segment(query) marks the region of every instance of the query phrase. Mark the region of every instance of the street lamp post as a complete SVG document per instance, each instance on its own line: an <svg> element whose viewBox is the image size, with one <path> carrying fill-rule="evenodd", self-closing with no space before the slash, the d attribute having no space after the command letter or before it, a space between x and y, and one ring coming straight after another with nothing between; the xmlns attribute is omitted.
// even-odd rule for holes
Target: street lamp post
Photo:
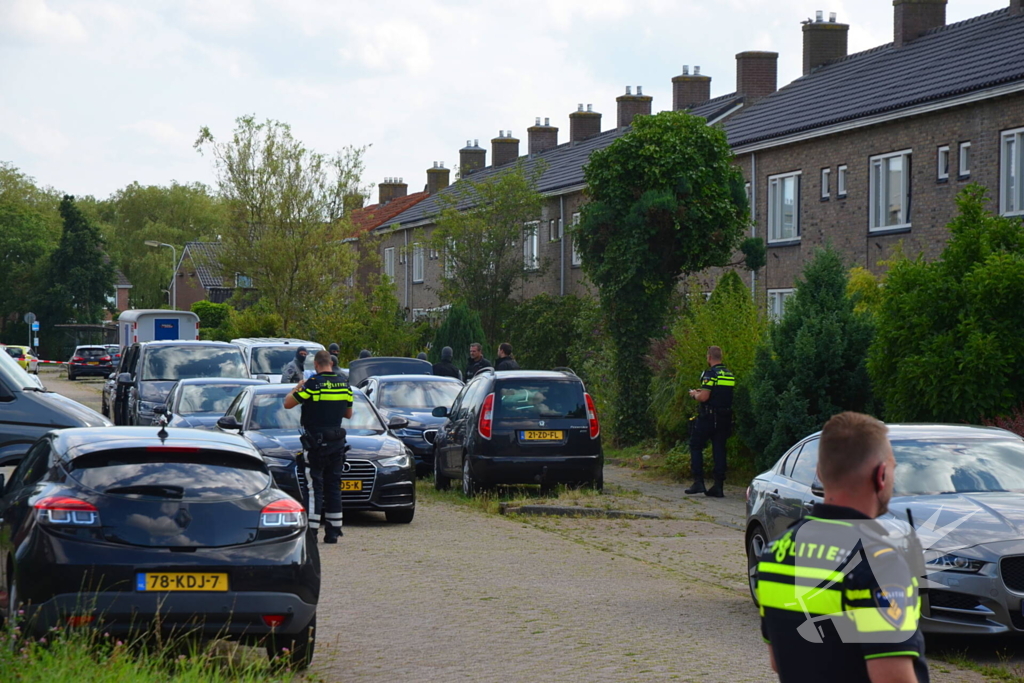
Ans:
<svg viewBox="0 0 1024 683"><path fill-rule="evenodd" d="M177 261L176 248L172 245L153 240L146 240L144 245L151 247L167 247L172 249L172 259L173 257L172 272L171 305L173 310L176 310L176 285L177 275L175 271L177 266Z"/></svg>

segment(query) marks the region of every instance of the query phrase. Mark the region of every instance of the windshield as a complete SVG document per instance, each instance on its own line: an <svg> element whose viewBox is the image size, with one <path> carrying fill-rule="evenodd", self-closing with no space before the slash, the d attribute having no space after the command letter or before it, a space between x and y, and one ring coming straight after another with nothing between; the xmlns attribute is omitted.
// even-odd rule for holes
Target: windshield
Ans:
<svg viewBox="0 0 1024 683"><path fill-rule="evenodd" d="M894 495L922 495L926 494L1024 491L1024 443L1015 440L967 439L960 441L935 441L923 440L893 441L892 445L897 463Z"/></svg>
<svg viewBox="0 0 1024 683"><path fill-rule="evenodd" d="M75 356L93 360L108 356L110 355L109 351L104 347L80 347L75 350Z"/></svg>
<svg viewBox="0 0 1024 683"><path fill-rule="evenodd" d="M281 429L298 431L300 427L301 406L289 410L284 408L284 399L287 394L257 394L254 399L253 406L248 428L255 431ZM384 432L385 428L373 410L365 396L361 394L354 394L353 419L344 419L341 426L350 434L359 435L378 434Z"/></svg>
<svg viewBox="0 0 1024 683"><path fill-rule="evenodd" d="M183 379L210 377L239 378L248 378L240 350L233 346L167 346L151 347L146 350L141 380L154 380L175 381Z"/></svg>
<svg viewBox="0 0 1024 683"><path fill-rule="evenodd" d="M540 418L586 418L586 411L584 393L579 382L552 380L554 381L504 381L500 383L497 393L496 419Z"/></svg>
<svg viewBox="0 0 1024 683"><path fill-rule="evenodd" d="M282 374L283 367L295 359L297 344L277 347L254 347L252 353L252 362L251 373L256 374ZM307 345L308 354L305 361L304 370L314 370L314 355L321 348Z"/></svg>
<svg viewBox="0 0 1024 683"><path fill-rule="evenodd" d="M462 387L459 382L433 381L400 381L384 383L380 387L380 406L384 408L399 409L412 409L429 410L442 406L447 407L451 406Z"/></svg>
<svg viewBox="0 0 1024 683"><path fill-rule="evenodd" d="M214 385L184 385L181 389L181 393L175 413L181 415L188 415L200 413L224 413L234 399L246 385L236 384L216 384Z"/></svg>
<svg viewBox="0 0 1024 683"><path fill-rule="evenodd" d="M12 388L25 389L37 389L40 387L33 378L20 366L18 362L7 353L0 353L0 376L7 385Z"/></svg>

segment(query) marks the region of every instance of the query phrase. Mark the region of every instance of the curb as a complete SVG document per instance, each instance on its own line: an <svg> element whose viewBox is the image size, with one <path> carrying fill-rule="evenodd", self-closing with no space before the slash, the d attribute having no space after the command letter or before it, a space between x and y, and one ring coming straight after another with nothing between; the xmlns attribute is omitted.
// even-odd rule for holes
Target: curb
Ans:
<svg viewBox="0 0 1024 683"><path fill-rule="evenodd" d="M616 519L625 518L662 519L662 514L640 511L610 510L572 506L527 505L514 507L507 503L499 503L500 514L506 515L517 514L521 515L540 516L581 517Z"/></svg>

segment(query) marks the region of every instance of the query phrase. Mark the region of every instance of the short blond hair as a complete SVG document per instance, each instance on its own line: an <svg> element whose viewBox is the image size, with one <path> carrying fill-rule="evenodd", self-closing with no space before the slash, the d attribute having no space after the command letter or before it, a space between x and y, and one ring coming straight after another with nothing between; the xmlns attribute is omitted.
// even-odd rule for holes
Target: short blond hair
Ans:
<svg viewBox="0 0 1024 683"><path fill-rule="evenodd" d="M708 349L707 354L710 359L720 361L723 359L723 355L722 350L719 346L709 346Z"/></svg>
<svg viewBox="0 0 1024 683"><path fill-rule="evenodd" d="M840 484L861 470L865 465L881 458L885 452L888 442L887 427L882 421L868 415L854 412L843 412L834 416L826 422L821 433L819 446L818 473L823 484L827 486Z"/></svg>

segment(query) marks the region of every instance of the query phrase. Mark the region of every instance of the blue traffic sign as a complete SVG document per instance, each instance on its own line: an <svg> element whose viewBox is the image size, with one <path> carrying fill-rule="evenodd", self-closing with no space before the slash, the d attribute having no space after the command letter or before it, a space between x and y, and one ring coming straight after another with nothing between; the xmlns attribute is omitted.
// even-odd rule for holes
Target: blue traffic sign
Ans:
<svg viewBox="0 0 1024 683"><path fill-rule="evenodd" d="M39 331L40 329L40 323L37 321L31 323L31 327L32 331Z"/></svg>

